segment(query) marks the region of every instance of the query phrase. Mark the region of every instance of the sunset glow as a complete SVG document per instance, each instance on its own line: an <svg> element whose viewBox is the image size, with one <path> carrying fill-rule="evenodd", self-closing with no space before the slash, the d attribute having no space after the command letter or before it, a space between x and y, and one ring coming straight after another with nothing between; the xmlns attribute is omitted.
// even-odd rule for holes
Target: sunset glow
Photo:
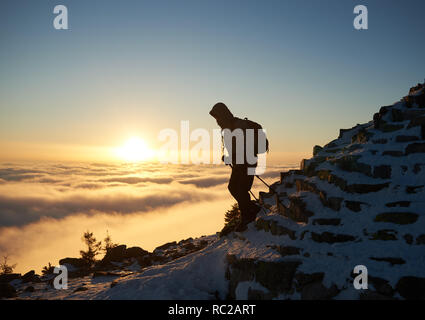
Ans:
<svg viewBox="0 0 425 320"><path fill-rule="evenodd" d="M138 137L132 137L126 141L124 145L116 149L116 155L121 159L130 162L136 162L145 161L150 159L155 155L154 151L150 149L147 145L144 140Z"/></svg>

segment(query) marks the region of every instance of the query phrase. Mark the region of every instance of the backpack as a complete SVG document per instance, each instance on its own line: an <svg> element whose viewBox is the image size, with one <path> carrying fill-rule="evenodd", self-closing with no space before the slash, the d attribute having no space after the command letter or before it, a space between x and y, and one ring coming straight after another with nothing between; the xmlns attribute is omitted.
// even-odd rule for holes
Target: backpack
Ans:
<svg viewBox="0 0 425 320"><path fill-rule="evenodd" d="M266 136L264 131L262 130L262 126L256 122L252 121L245 117L242 121L244 121L244 125L245 129L254 129L254 150L255 156L269 151L269 142ZM263 135L265 139L266 142L265 149L263 149L259 150L258 141L258 139L259 135Z"/></svg>

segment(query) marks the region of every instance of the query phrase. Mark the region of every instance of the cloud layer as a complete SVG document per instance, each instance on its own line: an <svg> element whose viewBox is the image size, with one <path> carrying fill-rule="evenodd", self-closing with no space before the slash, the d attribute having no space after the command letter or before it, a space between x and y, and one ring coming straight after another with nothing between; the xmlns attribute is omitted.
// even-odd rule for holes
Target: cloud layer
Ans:
<svg viewBox="0 0 425 320"><path fill-rule="evenodd" d="M11 166L11 164L0 166L0 227L11 226L20 226L37 221L44 217L60 219L73 214L82 213L90 215L100 212L124 214L148 212L160 208L168 208L181 203L198 203L204 201L212 201L223 196L227 191L225 187L229 177L230 169L222 166L213 166L165 165L156 163L124 164L75 163L77 164L32 163ZM276 179L283 168L272 168L262 177Z"/></svg>
<svg viewBox="0 0 425 320"><path fill-rule="evenodd" d="M39 270L50 261L54 263L65 256L76 256L82 247L81 236L83 232L89 229L101 238L107 229L116 241L130 245L139 245L151 251L155 246L174 240L214 233L222 227L224 213L234 201L228 192L227 185L230 174L230 168L223 166L167 165L151 163L129 164L72 163L38 163L0 164L0 255L9 254L12 262L18 264L17 272L26 272L31 268ZM270 183L274 182L282 171L288 169L283 167L269 168L263 177ZM267 190L257 179L253 191Z"/></svg>

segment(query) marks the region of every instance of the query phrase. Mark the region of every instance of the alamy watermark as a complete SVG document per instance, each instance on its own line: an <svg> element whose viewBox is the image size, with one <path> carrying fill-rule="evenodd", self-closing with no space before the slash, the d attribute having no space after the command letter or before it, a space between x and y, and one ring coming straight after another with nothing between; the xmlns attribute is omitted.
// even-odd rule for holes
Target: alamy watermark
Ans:
<svg viewBox="0 0 425 320"><path fill-rule="evenodd" d="M368 10L366 6L364 5L358 5L354 7L353 13L358 15L354 18L353 25L356 30L367 30L368 28Z"/></svg>
<svg viewBox="0 0 425 320"><path fill-rule="evenodd" d="M53 287L58 290L63 289L68 289L68 271L67 267L63 265L59 265L54 268L54 274L59 274L59 275L55 277L53 283Z"/></svg>
<svg viewBox="0 0 425 320"><path fill-rule="evenodd" d="M237 129L233 130L227 129L222 130L218 129L212 129L212 137L208 130L202 128L198 128L190 132L189 121L181 121L180 128L180 133L175 130L170 128L164 129L159 132L158 139L161 142L165 142L158 150L158 158L162 163L185 164L218 164L222 163L236 165L240 164L248 165L248 175L260 175L264 173L266 168L266 156L267 146L266 131L263 129ZM191 142L197 143L191 147Z"/></svg>
<svg viewBox="0 0 425 320"><path fill-rule="evenodd" d="M354 279L353 284L354 288L358 290L364 290L368 289L368 271L366 266L362 265L356 265L353 271L354 274L358 274Z"/></svg>

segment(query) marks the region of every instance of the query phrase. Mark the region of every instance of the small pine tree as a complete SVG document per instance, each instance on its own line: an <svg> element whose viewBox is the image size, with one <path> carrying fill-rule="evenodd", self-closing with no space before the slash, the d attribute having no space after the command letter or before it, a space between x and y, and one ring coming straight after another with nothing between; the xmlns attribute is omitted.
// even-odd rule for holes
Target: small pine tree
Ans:
<svg viewBox="0 0 425 320"><path fill-rule="evenodd" d="M223 236L227 235L229 232L233 231L236 226L237 226L241 219L241 213L239 207L237 203L233 204L231 209L226 211L224 221L225 219L225 224L223 228L220 232L220 237Z"/></svg>
<svg viewBox="0 0 425 320"><path fill-rule="evenodd" d="M48 265L43 267L42 272L43 275L53 274L54 270L54 265L53 267L49 261Z"/></svg>
<svg viewBox="0 0 425 320"><path fill-rule="evenodd" d="M225 216L225 225L232 224L238 222L240 219L241 215L238 204L236 203L234 204L233 204L231 209L226 211Z"/></svg>
<svg viewBox="0 0 425 320"><path fill-rule="evenodd" d="M14 268L18 265L17 264L9 265L8 262L8 256L6 255L7 256L3 256L3 262L0 263L0 274L9 274L13 273Z"/></svg>
<svg viewBox="0 0 425 320"><path fill-rule="evenodd" d="M98 243L92 232L86 231L83 236L82 240L87 246L87 251L85 251L81 250L80 252L82 259L86 261L89 266L91 266L95 263L96 259L96 257L100 252L102 249L102 243L100 240Z"/></svg>
<svg viewBox="0 0 425 320"><path fill-rule="evenodd" d="M107 229L107 234L104 240L104 246L102 250L106 253L113 248L117 246L117 244L113 243L111 237L108 232L108 230Z"/></svg>

